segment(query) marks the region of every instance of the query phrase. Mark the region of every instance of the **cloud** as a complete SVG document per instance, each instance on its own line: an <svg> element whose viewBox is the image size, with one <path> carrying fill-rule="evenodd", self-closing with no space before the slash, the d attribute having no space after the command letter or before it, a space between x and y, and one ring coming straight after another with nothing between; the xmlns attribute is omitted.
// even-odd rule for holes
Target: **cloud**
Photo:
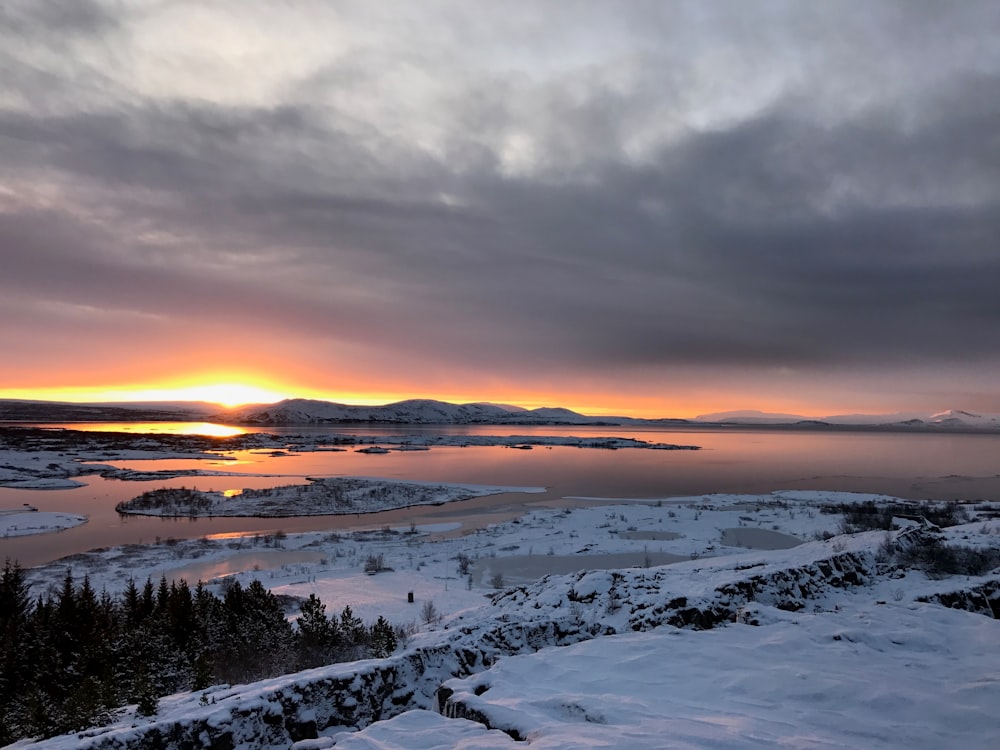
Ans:
<svg viewBox="0 0 1000 750"><path fill-rule="evenodd" d="M838 9L778 2L747 5L581 3L567 8L514 3L502 9L461 4L325 6L301 1L280 12L249 2L237 22L223 4L212 9L221 40L214 49L182 33L206 19L154 5L129 8L103 3L12 4L0 64L0 155L6 170L0 197L0 238L7 253L0 294L101 312L91 318L95 332L121 330L128 314L194 335L207 320L214 332L251 327L263 338L300 338L332 354L364 350L434 369L447 362L529 376L572 368L591 375L698 367L745 372L850 367L937 368L943 360L969 372L996 361L1000 313L995 290L1000 194L1000 61L992 43L1000 21L990 3L965 3L944 13L937 5L844 3ZM69 59L52 55L53 38L64 32L72 41ZM290 58L292 31L303 52Z"/></svg>

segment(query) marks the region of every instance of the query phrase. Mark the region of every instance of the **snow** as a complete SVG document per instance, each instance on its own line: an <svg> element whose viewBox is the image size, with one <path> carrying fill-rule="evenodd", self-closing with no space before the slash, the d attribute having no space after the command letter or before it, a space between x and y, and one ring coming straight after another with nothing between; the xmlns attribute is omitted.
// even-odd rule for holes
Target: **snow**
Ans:
<svg viewBox="0 0 1000 750"><path fill-rule="evenodd" d="M461 719L446 719L438 714L425 710L413 710L389 720L376 723L363 732L355 733L337 733L333 737L295 743L292 750L307 750L334 747L350 750L510 750L518 746L509 735L497 730L488 730L478 723Z"/></svg>
<svg viewBox="0 0 1000 750"><path fill-rule="evenodd" d="M563 408L512 411L501 406L485 403L456 404L426 399L413 399L380 406L359 406L308 399L290 399L272 405L251 407L230 411L219 417L224 421L254 424L295 424L353 422L397 423L414 424L463 424L476 423L499 424L503 423L520 424L584 423L595 420Z"/></svg>
<svg viewBox="0 0 1000 750"><path fill-rule="evenodd" d="M79 487L83 484L70 478L87 473L96 473L111 467L94 464L86 466L67 456L63 452L38 450L27 452L12 450L1 450L0 455L0 486L25 489L61 489Z"/></svg>
<svg viewBox="0 0 1000 750"><path fill-rule="evenodd" d="M544 492L544 488L402 481L365 477L309 478L310 483L257 489L245 489L235 494L177 488L156 490L118 505L118 511L129 514L198 517L241 516L274 517L371 513L421 505L436 505L487 495L516 492L537 493Z"/></svg>
<svg viewBox="0 0 1000 750"><path fill-rule="evenodd" d="M994 430L1000 428L1000 414L978 414L956 409L952 409L937 413L915 412L884 414L842 414L815 417L783 413L770 413L753 410L730 411L699 415L694 419L694 423L746 425L789 425L801 423L853 426L875 425L892 426L898 429L929 426L936 427Z"/></svg>
<svg viewBox="0 0 1000 750"><path fill-rule="evenodd" d="M21 509L22 510L0 510L0 537L11 537L54 532L80 525L87 522L87 517L82 515Z"/></svg>
<svg viewBox="0 0 1000 750"><path fill-rule="evenodd" d="M504 659L485 673L446 683L465 707L483 713L491 725L513 731L537 748L599 747L662 748L667 737L671 748L867 747L890 748L997 747L1000 740L996 711L1000 706L1000 654L996 651L997 623L982 616L923 604L879 605L851 602L836 613L792 614L763 606L758 613L769 621L758 627L738 625L703 632L665 627L646 633L614 636Z"/></svg>

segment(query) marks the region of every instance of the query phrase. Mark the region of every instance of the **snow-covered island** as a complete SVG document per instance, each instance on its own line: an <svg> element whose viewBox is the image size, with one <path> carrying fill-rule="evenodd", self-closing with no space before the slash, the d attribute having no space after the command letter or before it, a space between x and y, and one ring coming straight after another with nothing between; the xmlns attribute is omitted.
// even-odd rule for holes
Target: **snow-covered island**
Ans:
<svg viewBox="0 0 1000 750"><path fill-rule="evenodd" d="M28 572L33 588L53 586L70 570L97 590L122 591L131 577L188 575L252 551L302 557L261 566L262 555L206 583L211 590L258 578L274 593L298 602L314 594L334 612L347 603L368 623L382 615L411 633L389 657L325 666L246 685L219 685L160 698L150 716L126 706L106 725L20 747L92 749L131 747L379 748L596 747L661 748L667 739L675 747L992 748L999 743L1000 671L1000 503L912 503L882 496L819 492L782 492L759 496L713 495L657 501L592 501L592 506L538 511L469 536L453 536L444 528L383 529L378 532L172 541L163 545L105 550ZM574 572L545 575L575 557ZM795 546L776 550L774 534ZM657 555L670 555L675 563L657 566Z"/></svg>
<svg viewBox="0 0 1000 750"><path fill-rule="evenodd" d="M11 537L56 532L86 523L87 519L84 515L45 511L40 511L31 507L0 509L0 537Z"/></svg>
<svg viewBox="0 0 1000 750"><path fill-rule="evenodd" d="M442 483L407 482L365 477L309 478L309 484L285 485L260 489L247 488L239 491L214 492L182 488L167 488L152 490L116 505L116 511L124 514L195 517L244 516L278 517L375 513L382 511L422 505L437 505L487 495L511 492L544 492L544 487L513 487Z"/></svg>

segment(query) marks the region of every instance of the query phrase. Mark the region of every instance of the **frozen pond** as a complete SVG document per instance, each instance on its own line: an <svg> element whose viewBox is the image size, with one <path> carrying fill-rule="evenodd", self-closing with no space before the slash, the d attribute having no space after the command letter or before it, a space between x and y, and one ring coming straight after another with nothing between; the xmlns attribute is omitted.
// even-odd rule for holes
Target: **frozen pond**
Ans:
<svg viewBox="0 0 1000 750"><path fill-rule="evenodd" d="M565 574L583 570L611 570L634 567L651 567L689 560L690 557L655 551L580 555L516 555L479 560L472 567L473 580L480 585L489 585L491 577L499 573L502 577L504 586L534 582L548 574Z"/></svg>
<svg viewBox="0 0 1000 750"><path fill-rule="evenodd" d="M766 529L750 527L735 527L723 529L722 535L722 545L751 549L770 550L788 549L802 544L803 540L799 539L794 536L777 531Z"/></svg>

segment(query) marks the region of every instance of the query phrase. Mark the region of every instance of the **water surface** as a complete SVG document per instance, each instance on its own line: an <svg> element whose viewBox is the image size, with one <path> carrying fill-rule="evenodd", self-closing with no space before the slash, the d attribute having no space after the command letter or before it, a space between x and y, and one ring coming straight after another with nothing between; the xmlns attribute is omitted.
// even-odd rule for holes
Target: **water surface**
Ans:
<svg viewBox="0 0 1000 750"><path fill-rule="evenodd" d="M841 490L883 493L914 499L1000 499L1000 435L976 434L775 431L744 428L668 430L646 427L527 427L523 426L361 427L350 434L364 434L375 440L388 435L429 435L433 434L599 436L633 437L653 442L701 445L700 451L609 450L560 447L519 450L502 447L432 447L430 451L363 454L352 451L303 453L275 456L248 451L232 452L227 460L170 459L153 461L110 461L117 466L141 469L206 469L235 472L237 476L190 477L134 482L82 477L87 486L69 490L0 489L0 509L29 503L41 510L87 514L91 522L64 532L0 541L0 558L13 557L28 567L92 548L223 533L258 533L381 527L385 524L461 522L465 531L519 515L530 509L577 503L559 500L567 496L623 498L664 498L724 492L764 493L784 489ZM362 515L270 519L262 518L171 519L117 515L114 504L158 487L189 487L219 491L307 482L307 476L370 476L426 481L548 487L545 494L502 494L449 504ZM302 428L281 430L292 442ZM333 434L326 428L307 432Z"/></svg>

